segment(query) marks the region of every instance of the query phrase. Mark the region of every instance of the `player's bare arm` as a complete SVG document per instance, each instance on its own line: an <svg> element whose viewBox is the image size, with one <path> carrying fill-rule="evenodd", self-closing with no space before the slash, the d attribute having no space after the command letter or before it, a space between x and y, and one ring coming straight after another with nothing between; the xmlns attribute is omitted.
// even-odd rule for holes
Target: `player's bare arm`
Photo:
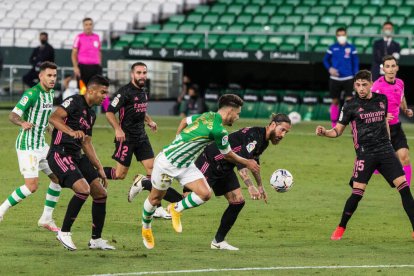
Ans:
<svg viewBox="0 0 414 276"><path fill-rule="evenodd" d="M406 101L405 96L404 96L401 101L401 103L400 107L402 111L406 116L411 117L414 115L413 110L408 108Z"/></svg>
<svg viewBox="0 0 414 276"><path fill-rule="evenodd" d="M80 70L78 64L78 49L74 48L72 49L71 58L73 66L74 74L77 78L80 78Z"/></svg>
<svg viewBox="0 0 414 276"><path fill-rule="evenodd" d="M246 159L242 157L241 157L232 151L228 152L230 153L224 154L224 159L235 164L241 164L245 166L250 170L253 172L260 172L260 167L255 160L251 159Z"/></svg>
<svg viewBox="0 0 414 276"><path fill-rule="evenodd" d="M181 131L186 127L187 127L188 123L187 125L187 118L183 118L181 121L177 130L177 134L176 132L177 135L180 134Z"/></svg>
<svg viewBox="0 0 414 276"><path fill-rule="evenodd" d="M64 120L67 116L68 115L66 111L61 107L58 107L55 112L51 115L49 119L49 123L51 124L57 129L67 134L76 139L84 139L85 135L84 132L79 130L77 131L72 130L70 127L65 124Z"/></svg>
<svg viewBox="0 0 414 276"><path fill-rule="evenodd" d="M321 126L317 126L315 131L316 135L331 138L336 138L342 135L343 131L347 127L339 123L337 123L337 124L334 128L327 130L325 127Z"/></svg>
<svg viewBox="0 0 414 276"><path fill-rule="evenodd" d="M260 199L263 199L267 204L267 195L266 191L265 191L262 183L262 179L260 173L261 172L256 173L252 172L253 175L255 179L257 186L258 189L260 194Z"/></svg>
<svg viewBox="0 0 414 276"><path fill-rule="evenodd" d="M145 122L152 131L155 132L157 131L157 125L147 113L146 112L144 120Z"/></svg>
<svg viewBox="0 0 414 276"><path fill-rule="evenodd" d="M32 124L23 120L22 119L17 113L11 112L10 111L9 118L10 122L11 122L16 125L20 126L25 130L31 129L33 126Z"/></svg>
<svg viewBox="0 0 414 276"><path fill-rule="evenodd" d="M103 186L107 188L107 181L105 173L103 169L103 167L97 155L93 145L92 143L92 139L90 136L86 136L82 143L82 149L92 164L98 171L100 177L103 181Z"/></svg>
<svg viewBox="0 0 414 276"><path fill-rule="evenodd" d="M124 142L126 138L125 139L125 134L120 125L113 112L106 112L105 117L106 115L107 120L112 127L115 131L115 136L117 141L120 142Z"/></svg>
<svg viewBox="0 0 414 276"><path fill-rule="evenodd" d="M248 170L247 168L243 168L238 171L239 174L246 186L247 186L249 194L251 199L255 200L260 198L260 194L258 190L254 185L249 175Z"/></svg>

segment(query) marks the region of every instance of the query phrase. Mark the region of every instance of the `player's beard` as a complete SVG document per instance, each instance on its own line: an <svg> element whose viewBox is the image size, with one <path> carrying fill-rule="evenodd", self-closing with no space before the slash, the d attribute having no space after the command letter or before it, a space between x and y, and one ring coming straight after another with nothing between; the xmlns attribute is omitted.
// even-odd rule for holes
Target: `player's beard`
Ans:
<svg viewBox="0 0 414 276"><path fill-rule="evenodd" d="M271 132L270 136L270 140L273 145L277 145L283 138L284 137L278 137L275 132Z"/></svg>
<svg viewBox="0 0 414 276"><path fill-rule="evenodd" d="M146 83L145 79L134 79L134 82L137 87L142 88L145 86L145 81Z"/></svg>

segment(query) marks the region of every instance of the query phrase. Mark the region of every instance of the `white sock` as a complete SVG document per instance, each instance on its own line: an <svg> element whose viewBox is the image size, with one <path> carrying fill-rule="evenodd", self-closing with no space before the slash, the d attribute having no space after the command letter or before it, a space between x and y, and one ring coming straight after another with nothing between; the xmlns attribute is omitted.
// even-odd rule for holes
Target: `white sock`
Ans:
<svg viewBox="0 0 414 276"><path fill-rule="evenodd" d="M0 207L0 216L3 216L10 207L14 206L20 202L28 196L32 194L30 190L28 189L26 185L22 185L14 191L13 192L3 203Z"/></svg>
<svg viewBox="0 0 414 276"><path fill-rule="evenodd" d="M151 228L151 224L155 210L157 209L157 206L154 206L150 203L148 197L144 202L142 214L142 224L144 228Z"/></svg>
<svg viewBox="0 0 414 276"><path fill-rule="evenodd" d="M49 187L46 196L45 204L42 216L42 219L49 220L53 219L52 218L53 212L57 202L58 202L60 195L62 189L60 185L55 183L51 181L49 185Z"/></svg>
<svg viewBox="0 0 414 276"><path fill-rule="evenodd" d="M190 193L189 193L187 197L180 201L175 204L175 210L179 212L182 212L183 210L192 208L197 207L205 203L196 193L192 192Z"/></svg>

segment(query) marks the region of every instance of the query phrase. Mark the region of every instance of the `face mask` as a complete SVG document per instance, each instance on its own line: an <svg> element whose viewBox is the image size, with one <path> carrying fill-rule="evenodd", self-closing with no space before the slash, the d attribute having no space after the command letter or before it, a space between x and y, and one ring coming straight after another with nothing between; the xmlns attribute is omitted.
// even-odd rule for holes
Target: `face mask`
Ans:
<svg viewBox="0 0 414 276"><path fill-rule="evenodd" d="M383 33L386 37L391 37L393 32L390 30L384 30Z"/></svg>
<svg viewBox="0 0 414 276"><path fill-rule="evenodd" d="M341 44L345 44L347 40L347 37L345 36L338 36L337 39L338 43Z"/></svg>

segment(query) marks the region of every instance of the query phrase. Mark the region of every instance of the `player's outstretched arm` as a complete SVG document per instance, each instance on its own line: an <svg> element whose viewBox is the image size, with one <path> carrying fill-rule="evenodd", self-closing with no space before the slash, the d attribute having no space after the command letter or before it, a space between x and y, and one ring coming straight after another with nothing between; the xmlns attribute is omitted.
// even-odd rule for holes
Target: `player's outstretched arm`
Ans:
<svg viewBox="0 0 414 276"><path fill-rule="evenodd" d="M33 126L32 124L28 122L23 120L18 114L12 111L11 113L10 111L9 118L10 122L11 122L16 125L20 126L25 130L31 129Z"/></svg>
<svg viewBox="0 0 414 276"><path fill-rule="evenodd" d="M109 111L105 113L107 120L112 127L115 131L115 137L118 142L124 142L126 138L125 139L125 134L122 129L117 120L114 113Z"/></svg>
<svg viewBox="0 0 414 276"><path fill-rule="evenodd" d="M149 126L152 131L155 132L157 131L157 125L147 113L145 115L145 120L144 118L145 123Z"/></svg>
<svg viewBox="0 0 414 276"><path fill-rule="evenodd" d="M413 110L408 108L406 101L405 96L404 96L401 101L401 103L400 107L402 111L406 116L411 117L414 115Z"/></svg>
<svg viewBox="0 0 414 276"><path fill-rule="evenodd" d="M177 133L176 133L177 135L180 134L183 129L187 127L188 123L187 125L187 118L183 118L180 122L178 129L177 128Z"/></svg>
<svg viewBox="0 0 414 276"><path fill-rule="evenodd" d="M267 194L264 188L262 183L262 179L260 173L260 171L256 173L254 172L252 172L252 173L255 179L260 195L260 199L263 199L267 204Z"/></svg>
<svg viewBox="0 0 414 276"><path fill-rule="evenodd" d="M346 126L343 125L339 123L337 123L335 127L331 129L327 130L325 127L321 126L317 126L315 132L316 135L331 138L336 138L342 135L343 132Z"/></svg>
<svg viewBox="0 0 414 276"><path fill-rule="evenodd" d="M255 200L260 198L260 194L258 190L254 185L249 175L248 170L247 168L243 168L239 170L238 171L238 172L243 181L247 187L251 199Z"/></svg>
<svg viewBox="0 0 414 276"><path fill-rule="evenodd" d="M49 119L49 123L51 124L57 129L71 136L76 139L83 139L85 136L84 132L79 130L77 131L72 130L70 127L65 124L64 120L67 116L68 115L66 111L62 107L58 107L51 115Z"/></svg>
<svg viewBox="0 0 414 276"><path fill-rule="evenodd" d="M100 178L102 179L104 183L104 187L107 187L107 181L105 173L102 165L97 155L93 145L91 136L86 136L82 143L82 149L92 164L98 171Z"/></svg>
<svg viewBox="0 0 414 276"><path fill-rule="evenodd" d="M260 172L260 167L255 160L251 159L246 159L242 157L241 157L232 151L230 151L226 154L224 154L224 158L225 160L233 163L236 164L238 163L243 165L253 172Z"/></svg>

